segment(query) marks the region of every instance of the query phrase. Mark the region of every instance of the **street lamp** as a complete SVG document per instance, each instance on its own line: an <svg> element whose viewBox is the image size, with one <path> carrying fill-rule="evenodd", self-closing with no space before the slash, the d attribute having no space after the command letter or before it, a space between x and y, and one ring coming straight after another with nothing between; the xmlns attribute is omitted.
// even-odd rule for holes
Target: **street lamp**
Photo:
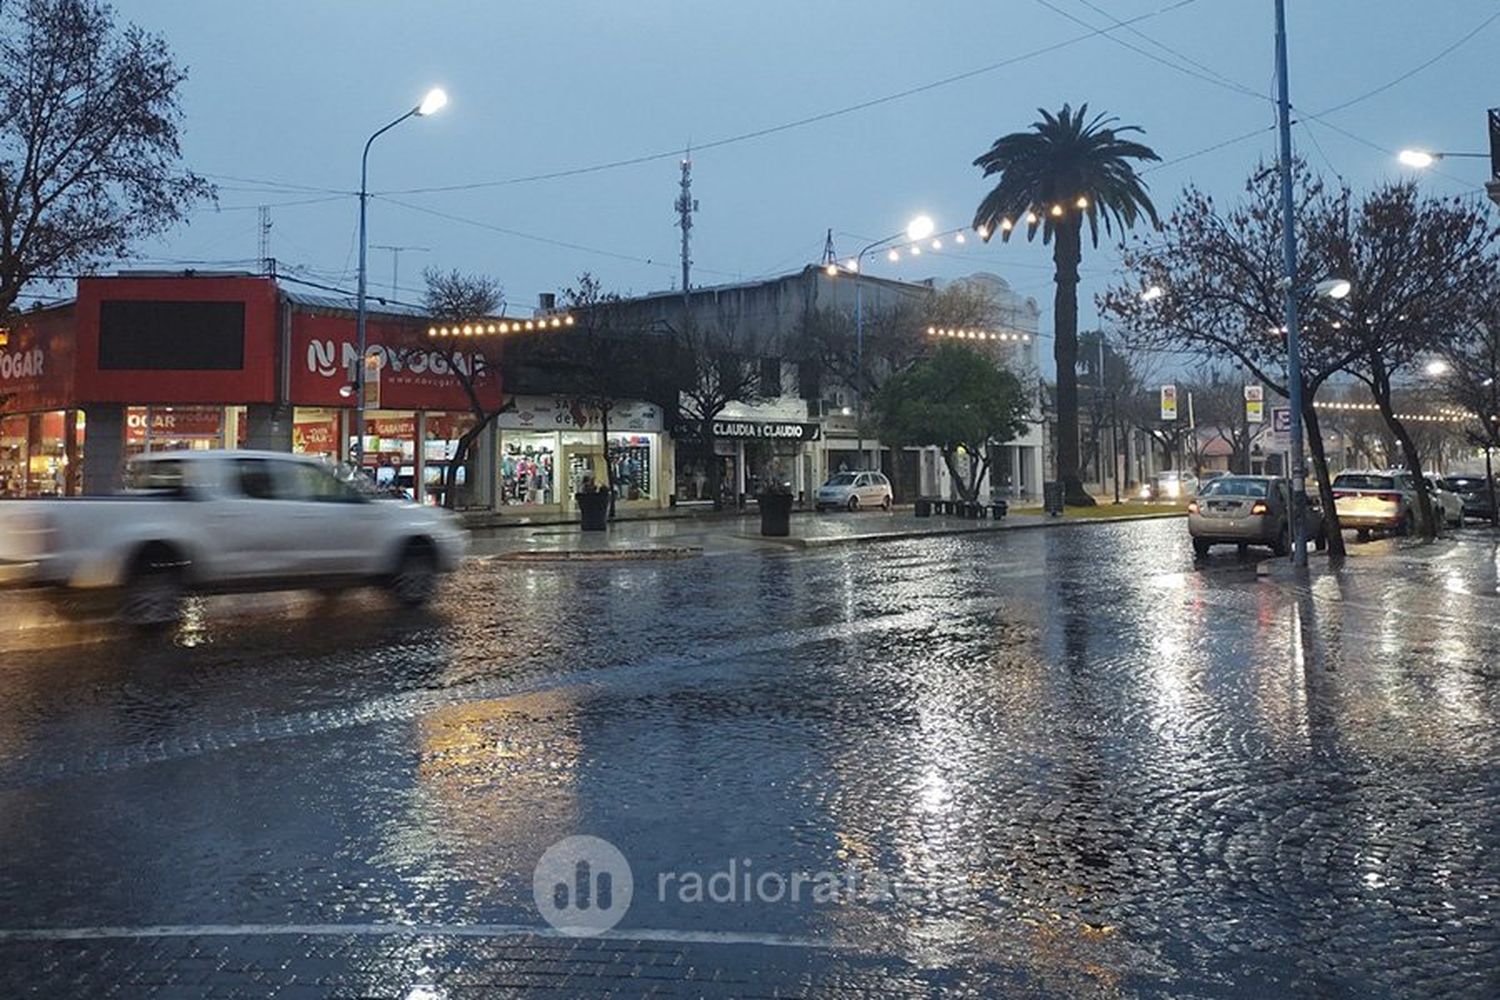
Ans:
<svg viewBox="0 0 1500 1000"><path fill-rule="evenodd" d="M365 393L365 357L367 350L366 324L367 248L366 223L368 193L367 188L368 158L371 147L376 138L410 118L428 116L442 109L448 101L445 91L440 88L432 88L423 98L420 103L372 134L364 145L361 161L361 177L359 194L358 257L356 336L358 360L353 380L355 403L354 415L355 431L352 459L356 471L363 469Z"/></svg>
<svg viewBox="0 0 1500 1000"><path fill-rule="evenodd" d="M924 213L912 218L904 230L868 244L846 263L845 269L856 276L856 384L853 388L856 394L857 453L863 463L863 392L859 382L863 374L863 314L862 281L858 280L865 256L872 252L904 239L914 244L928 238L934 233L936 226L931 217ZM828 264L827 272L831 277L838 274L838 265ZM912 251L914 255L921 251L914 245Z"/></svg>
<svg viewBox="0 0 1500 1000"><path fill-rule="evenodd" d="M1398 154L1398 161L1408 167L1416 169L1425 169L1430 167L1439 160L1447 158L1488 158L1488 154L1464 152L1450 152L1430 151L1418 149L1403 149Z"/></svg>

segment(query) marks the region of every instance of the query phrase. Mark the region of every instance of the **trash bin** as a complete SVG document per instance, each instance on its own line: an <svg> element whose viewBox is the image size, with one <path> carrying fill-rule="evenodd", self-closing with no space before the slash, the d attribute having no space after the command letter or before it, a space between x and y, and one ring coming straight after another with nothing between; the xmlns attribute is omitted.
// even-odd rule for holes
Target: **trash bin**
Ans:
<svg viewBox="0 0 1500 1000"><path fill-rule="evenodd" d="M762 536L784 537L790 534L790 516L794 499L790 493L761 493L757 497L761 521L761 532Z"/></svg>
<svg viewBox="0 0 1500 1000"><path fill-rule="evenodd" d="M1049 515L1058 516L1062 514L1064 509L1064 488L1063 483L1056 481L1048 481L1043 483L1043 508L1045 513Z"/></svg>
<svg viewBox="0 0 1500 1000"><path fill-rule="evenodd" d="M1008 501L998 498L992 498L990 505L991 513L992 517L996 520L1003 519L1008 513Z"/></svg>
<svg viewBox="0 0 1500 1000"><path fill-rule="evenodd" d="M586 531L606 531L613 495L607 491L574 494L581 518L581 530Z"/></svg>
<svg viewBox="0 0 1500 1000"><path fill-rule="evenodd" d="M926 518L932 516L932 499L919 497L915 500L914 511L915 516L919 518Z"/></svg>

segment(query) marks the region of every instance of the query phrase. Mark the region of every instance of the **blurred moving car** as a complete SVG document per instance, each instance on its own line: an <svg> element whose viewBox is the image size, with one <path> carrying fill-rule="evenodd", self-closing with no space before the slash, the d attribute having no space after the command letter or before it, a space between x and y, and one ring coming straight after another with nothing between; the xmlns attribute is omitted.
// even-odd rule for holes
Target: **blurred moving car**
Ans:
<svg viewBox="0 0 1500 1000"><path fill-rule="evenodd" d="M247 592L307 588L328 591L366 584L382 586L403 606L419 607L432 597L439 574L456 569L467 547L467 534L451 512L396 502L382 502L314 457L270 452L234 451L163 452L135 459L127 468L124 495L0 503L0 583L117 593L117 616L124 624L153 628L177 622L187 593Z"/></svg>
<svg viewBox="0 0 1500 1000"><path fill-rule="evenodd" d="M1226 475L1205 484L1195 499L1188 504L1188 525L1196 556L1207 556L1214 544L1235 544L1242 548L1252 544L1269 546L1278 555L1289 554L1292 542L1291 506L1292 502L1290 483L1285 477ZM1315 506L1309 506L1304 521L1304 535L1322 549L1326 543L1326 531L1321 511Z"/></svg>
<svg viewBox="0 0 1500 1000"><path fill-rule="evenodd" d="M1452 475L1443 478L1443 483L1460 498L1465 516L1469 518L1488 520L1493 517L1491 485L1483 475Z"/></svg>
<svg viewBox="0 0 1500 1000"><path fill-rule="evenodd" d="M889 480L882 473L870 471L866 472L845 472L834 475L815 492L815 509L820 512L831 507L838 507L853 511L874 506L889 511L893 501L893 491Z"/></svg>
<svg viewBox="0 0 1500 1000"><path fill-rule="evenodd" d="M1429 494L1434 511L1439 517L1443 524L1449 527L1464 528L1466 521L1463 500L1459 495L1448 487L1442 478L1434 474L1427 474L1425 478L1429 487Z"/></svg>
<svg viewBox="0 0 1500 1000"><path fill-rule="evenodd" d="M1175 500L1188 498L1198 494L1200 480L1190 472L1174 470L1165 470L1158 473L1153 480L1142 485L1141 498L1151 500Z"/></svg>
<svg viewBox="0 0 1500 1000"><path fill-rule="evenodd" d="M1342 527L1355 529L1360 540L1367 540L1374 530L1396 534L1408 534L1414 527L1415 486L1410 475L1403 472L1346 471L1336 475L1331 485L1335 499L1336 511Z"/></svg>

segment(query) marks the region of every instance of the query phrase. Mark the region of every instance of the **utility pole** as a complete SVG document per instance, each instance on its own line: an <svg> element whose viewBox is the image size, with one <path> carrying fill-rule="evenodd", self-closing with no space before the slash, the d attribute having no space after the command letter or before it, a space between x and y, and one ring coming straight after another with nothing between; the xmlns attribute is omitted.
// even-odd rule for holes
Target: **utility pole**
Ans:
<svg viewBox="0 0 1500 1000"><path fill-rule="evenodd" d="M392 253L392 273L391 296L393 300L399 298L399 263L401 252L429 252L431 248L421 246L399 245L372 245L372 249L388 251Z"/></svg>
<svg viewBox="0 0 1500 1000"><path fill-rule="evenodd" d="M258 210L258 255L264 272L271 277L275 275L275 264L270 252L270 233L273 225L271 217L271 205L259 205Z"/></svg>
<svg viewBox="0 0 1500 1000"><path fill-rule="evenodd" d="M1298 312L1296 220L1294 202L1285 0L1275 0L1275 45L1278 98L1279 161L1283 238L1283 260L1285 293L1284 308L1288 357L1287 372L1290 416L1292 509L1291 513L1292 563L1294 567L1306 567L1308 558L1303 515L1307 505L1302 413L1303 393Z"/></svg>
<svg viewBox="0 0 1500 1000"><path fill-rule="evenodd" d="M691 161L689 148L681 162L680 194L674 205L679 217L679 226L681 230L681 276L684 307L685 312L689 303L691 262L690 251L690 233L693 225L692 216L698 209L698 202L691 196Z"/></svg>

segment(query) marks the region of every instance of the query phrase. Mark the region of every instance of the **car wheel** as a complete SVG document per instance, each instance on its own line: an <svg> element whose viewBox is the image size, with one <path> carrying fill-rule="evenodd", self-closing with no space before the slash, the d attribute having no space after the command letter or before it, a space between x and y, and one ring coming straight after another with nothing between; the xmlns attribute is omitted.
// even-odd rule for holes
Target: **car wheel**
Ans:
<svg viewBox="0 0 1500 1000"><path fill-rule="evenodd" d="M421 607L430 601L436 590L438 573L435 554L428 543L415 541L408 544L403 552L396 569L387 582L387 588L392 597L400 606L413 609Z"/></svg>
<svg viewBox="0 0 1500 1000"><path fill-rule="evenodd" d="M847 509L851 512L856 512L859 508L859 500L857 496L850 496L847 503Z"/></svg>
<svg viewBox="0 0 1500 1000"><path fill-rule="evenodd" d="M1397 527L1396 532L1397 536L1408 537L1413 533L1414 527L1414 517L1409 510L1401 519Z"/></svg>
<svg viewBox="0 0 1500 1000"><path fill-rule="evenodd" d="M1368 542L1371 537L1371 533L1369 529L1365 528L1356 529L1356 539L1360 542Z"/></svg>
<svg viewBox="0 0 1500 1000"><path fill-rule="evenodd" d="M1196 556L1200 558L1206 558L1210 553L1212 547L1212 543L1206 539L1194 538L1192 541L1193 549Z"/></svg>
<svg viewBox="0 0 1500 1000"><path fill-rule="evenodd" d="M892 497L888 495L882 499L881 506L882 510L888 512L892 509Z"/></svg>
<svg viewBox="0 0 1500 1000"><path fill-rule="evenodd" d="M1324 551L1329 547L1329 542L1326 530L1320 530L1314 541L1316 551Z"/></svg>
<svg viewBox="0 0 1500 1000"><path fill-rule="evenodd" d="M128 577L117 613L118 620L130 628L145 632L163 631L181 622L186 591L186 564L177 553L164 546L147 549L138 556Z"/></svg>

